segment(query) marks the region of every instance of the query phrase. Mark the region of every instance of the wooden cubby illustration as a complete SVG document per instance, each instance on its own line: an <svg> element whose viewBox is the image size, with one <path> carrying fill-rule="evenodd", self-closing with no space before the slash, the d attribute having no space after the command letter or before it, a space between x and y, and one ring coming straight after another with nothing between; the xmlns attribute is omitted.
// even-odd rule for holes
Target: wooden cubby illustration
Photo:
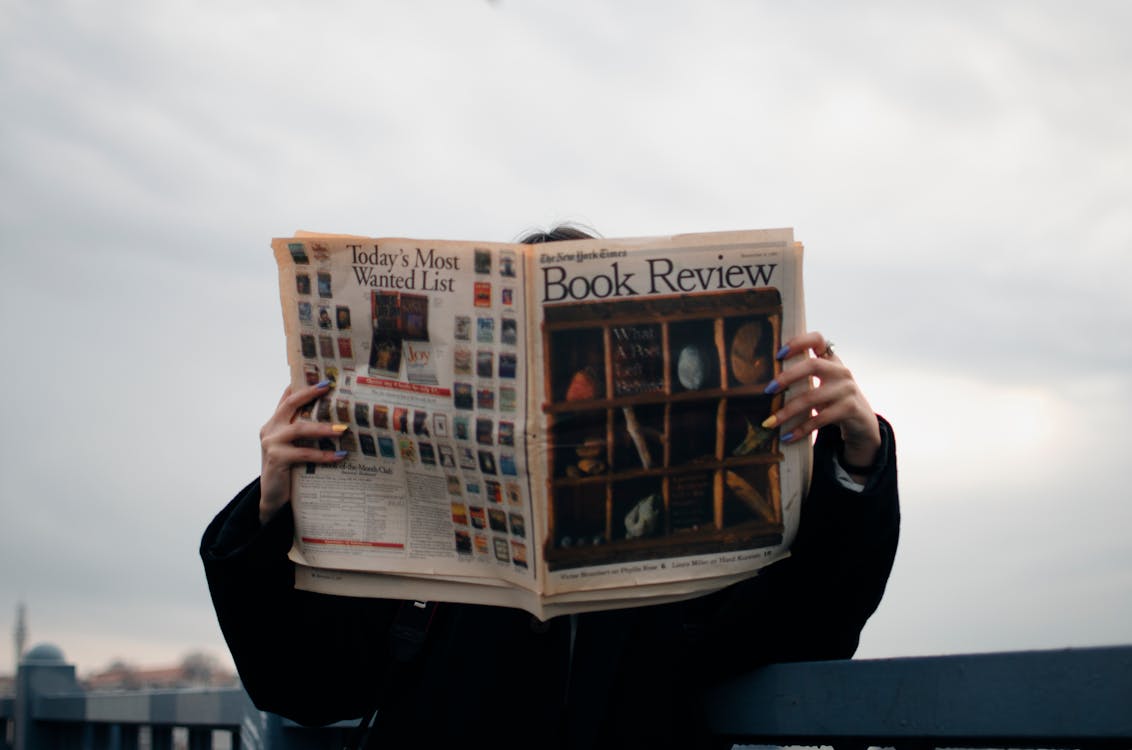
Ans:
<svg viewBox="0 0 1132 750"><path fill-rule="evenodd" d="M779 367L774 355L781 345L782 300L776 289L756 289L695 296L660 297L546 306L543 332L547 402L547 479L549 522L546 556L551 569L755 548L780 543L783 532L777 432L760 427L763 420L781 406L782 395L763 395Z"/></svg>

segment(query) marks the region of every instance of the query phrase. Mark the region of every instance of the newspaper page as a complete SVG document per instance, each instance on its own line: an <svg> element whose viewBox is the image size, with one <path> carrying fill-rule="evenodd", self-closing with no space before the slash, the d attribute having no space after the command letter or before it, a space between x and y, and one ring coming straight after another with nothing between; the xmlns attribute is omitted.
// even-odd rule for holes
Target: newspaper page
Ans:
<svg viewBox="0 0 1132 750"><path fill-rule="evenodd" d="M518 246L330 236L300 236L272 242L280 270L283 309L293 383L297 386L331 380L331 390L300 417L349 426L338 440L323 440L321 448L349 452L340 465L298 467L292 475L296 537L291 557L298 563L319 568L475 577L490 576L533 589L531 492L528 477L524 415L529 379L521 349L527 319L524 266Z"/></svg>
<svg viewBox="0 0 1132 750"><path fill-rule="evenodd" d="M801 250L788 229L625 240L595 240L536 246L306 235L275 241L293 381L300 384L332 379L332 392L311 407L309 418L349 424L346 434L322 447L350 452L339 467L299 467L294 478L297 586L346 595L428 598L522 607L539 616L671 600L721 588L788 554L808 474L809 445L782 446L760 422L781 406L783 396L763 394L780 365L773 356L782 342L803 329Z"/></svg>
<svg viewBox="0 0 1132 750"><path fill-rule="evenodd" d="M531 344L542 355L532 359L538 458L545 490L536 511L545 534L539 562L545 566L544 594L551 595L605 588L622 588L750 573L784 556L793 537L808 473L809 445L780 445L777 432L760 425L782 405L783 395L764 392L781 365L774 356L784 341L802 330L800 250L788 229L630 240L598 240L540 247L533 256L533 311L542 340Z"/></svg>

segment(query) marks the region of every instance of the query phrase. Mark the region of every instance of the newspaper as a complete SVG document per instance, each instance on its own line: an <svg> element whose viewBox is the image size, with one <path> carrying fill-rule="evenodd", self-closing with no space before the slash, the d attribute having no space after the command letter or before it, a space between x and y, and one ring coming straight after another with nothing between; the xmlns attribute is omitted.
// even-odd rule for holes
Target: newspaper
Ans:
<svg viewBox="0 0 1132 750"><path fill-rule="evenodd" d="M294 560L299 588L343 595L468 602L522 608L543 619L559 614L670 601L720 589L788 555L809 476L810 444L784 445L760 424L789 396L763 393L781 366L774 356L784 341L804 330L801 249L789 228L629 239L597 239L537 245L323 235L303 232L275 241L292 384L333 383L327 395L305 408L299 418L350 425L339 438L322 440L321 448L349 452L339 465L300 465L293 470Z"/></svg>

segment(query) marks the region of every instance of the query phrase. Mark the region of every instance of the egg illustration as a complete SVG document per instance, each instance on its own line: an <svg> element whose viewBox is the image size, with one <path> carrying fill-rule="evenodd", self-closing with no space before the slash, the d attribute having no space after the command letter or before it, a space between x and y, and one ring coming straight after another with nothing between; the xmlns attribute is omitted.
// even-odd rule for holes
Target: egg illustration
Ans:
<svg viewBox="0 0 1132 750"><path fill-rule="evenodd" d="M677 360L677 378L681 386L688 390L697 390L704 387L708 380L711 370L711 361L702 348L696 345L687 345L680 350Z"/></svg>

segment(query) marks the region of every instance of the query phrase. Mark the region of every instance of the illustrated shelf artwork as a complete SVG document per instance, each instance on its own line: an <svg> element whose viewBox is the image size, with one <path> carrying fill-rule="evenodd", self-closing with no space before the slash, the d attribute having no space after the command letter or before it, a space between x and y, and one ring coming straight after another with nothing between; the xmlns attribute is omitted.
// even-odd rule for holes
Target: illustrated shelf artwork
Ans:
<svg viewBox="0 0 1132 750"><path fill-rule="evenodd" d="M552 569L662 557L667 558L781 543L783 531L777 433L759 425L781 405L782 395L763 395L779 368L774 356L781 344L782 299L776 289L759 289L688 297L666 297L546 306L543 333L549 432L547 439L549 526L546 555Z"/></svg>

